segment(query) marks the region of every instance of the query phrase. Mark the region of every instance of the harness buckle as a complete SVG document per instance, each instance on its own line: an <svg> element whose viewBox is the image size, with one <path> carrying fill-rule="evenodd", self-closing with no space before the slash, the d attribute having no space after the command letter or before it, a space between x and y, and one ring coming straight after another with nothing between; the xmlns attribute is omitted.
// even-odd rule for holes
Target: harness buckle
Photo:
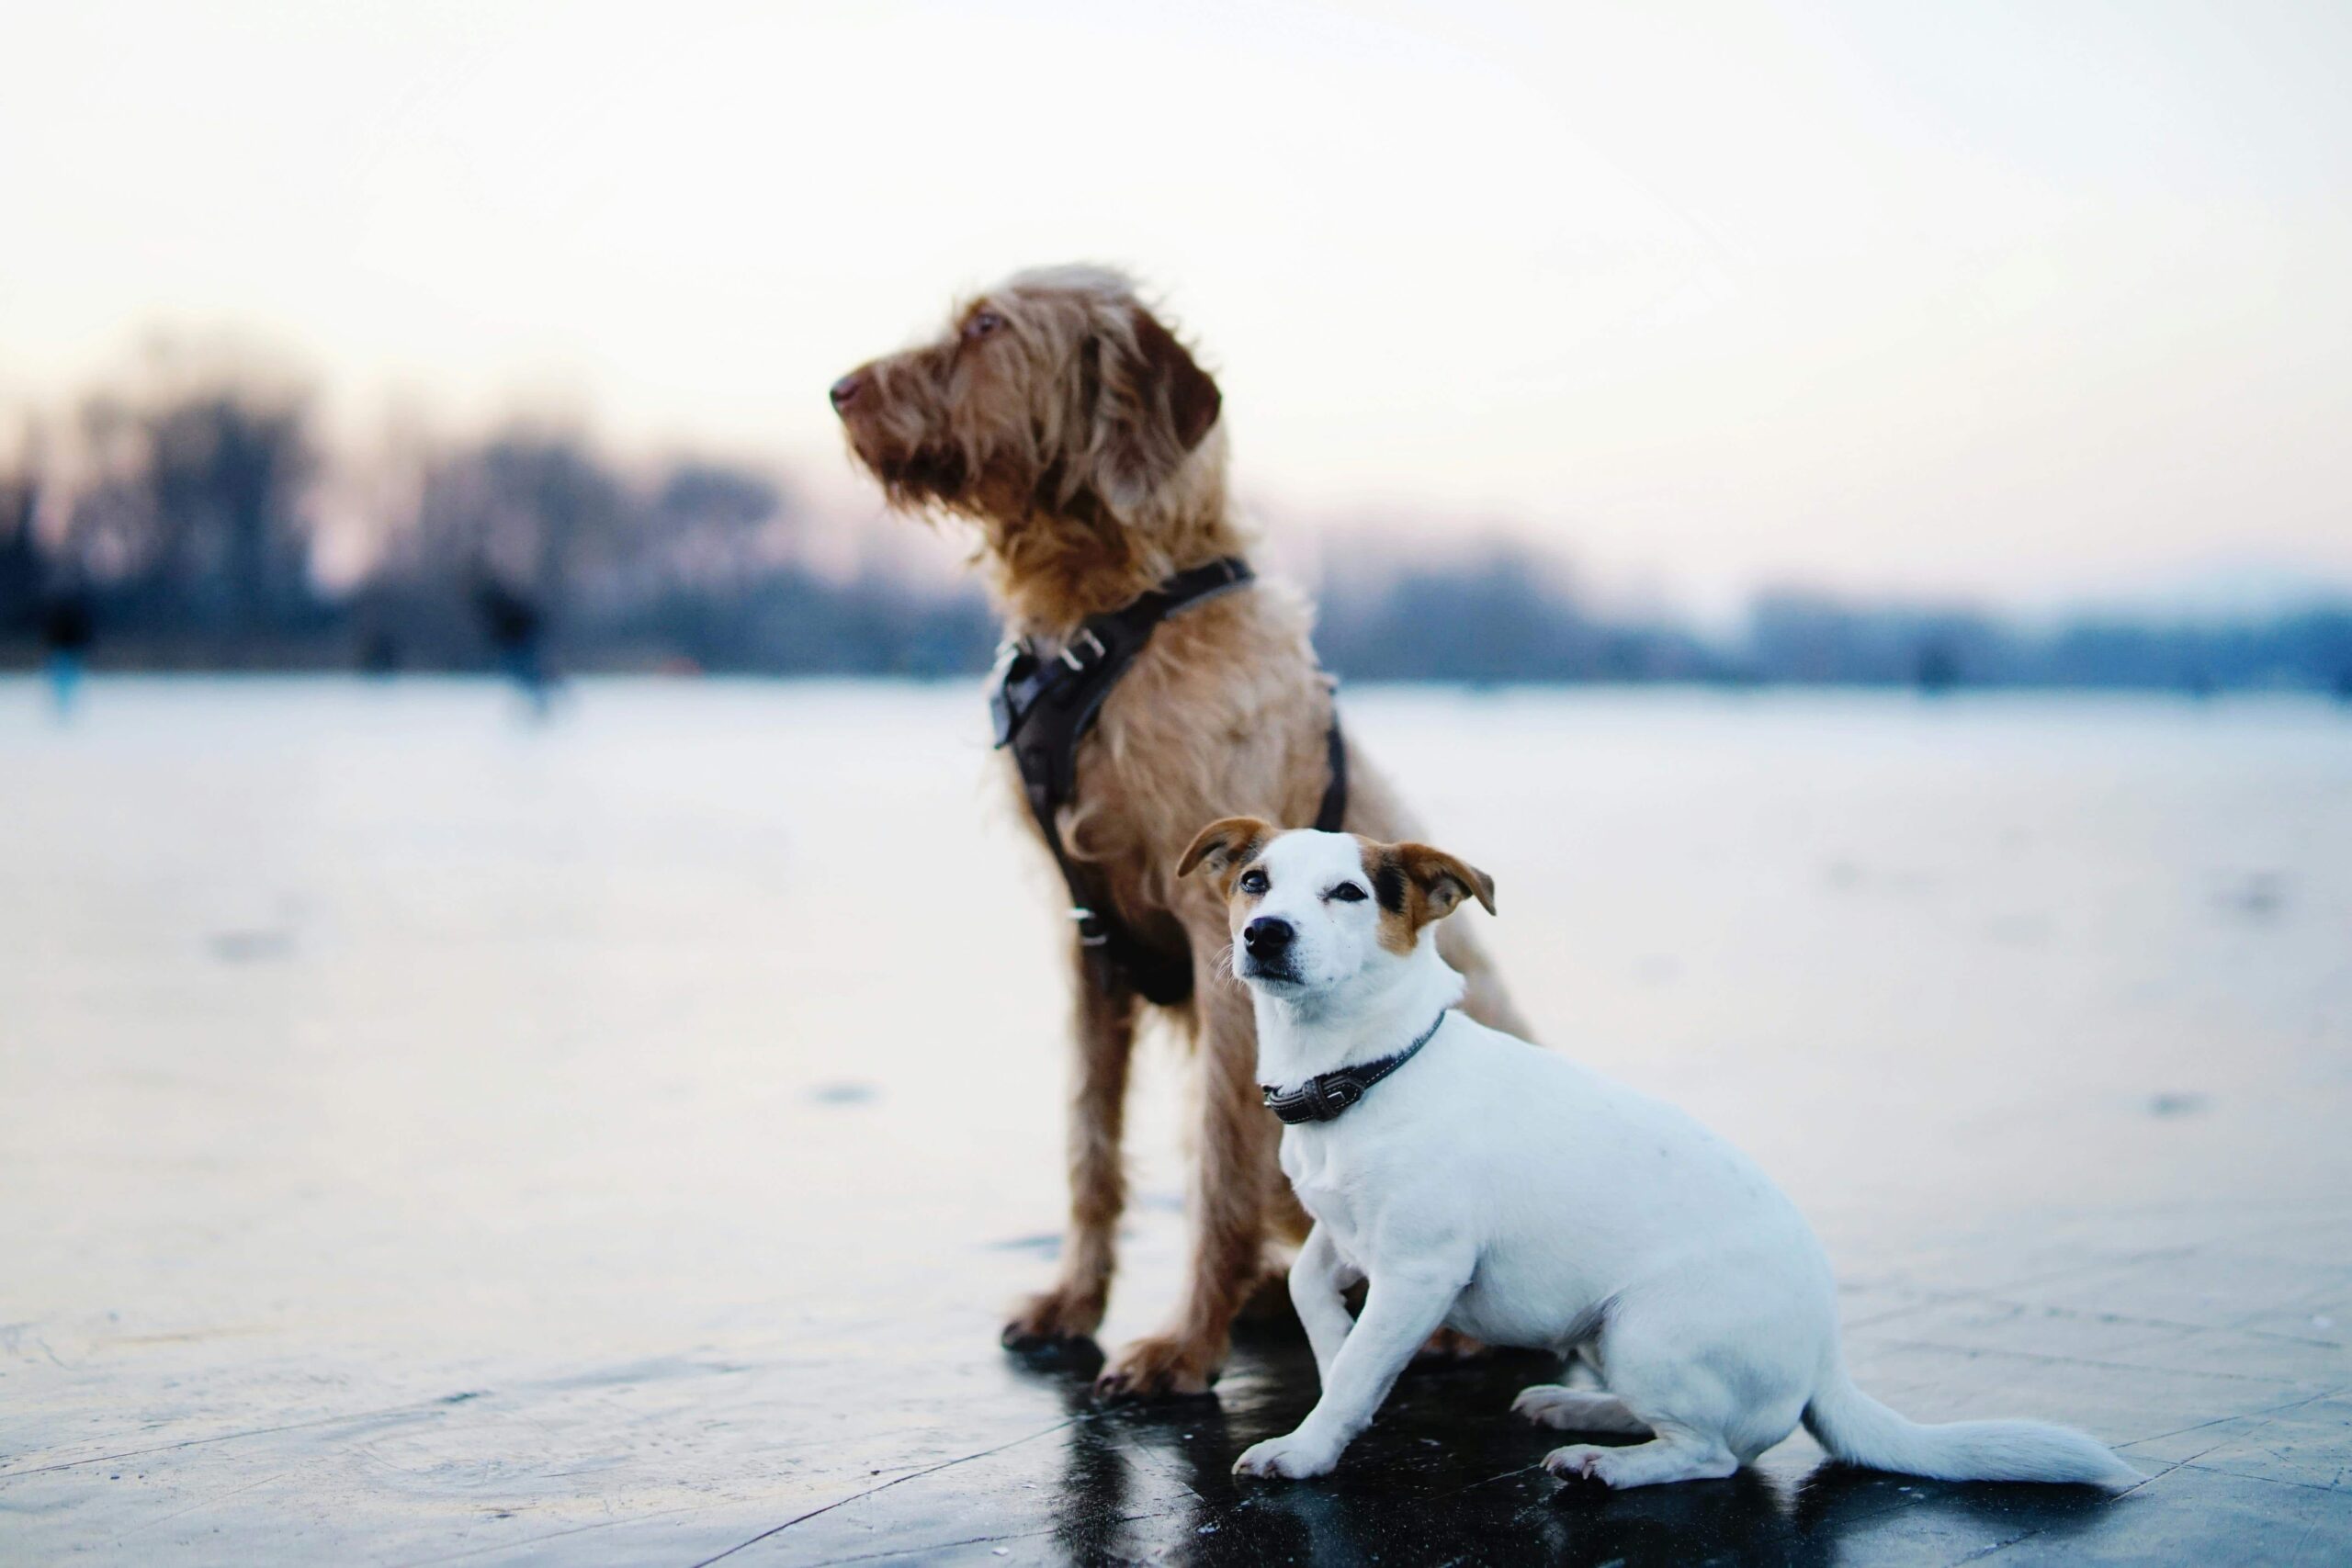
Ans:
<svg viewBox="0 0 2352 1568"><path fill-rule="evenodd" d="M1027 637L1008 637L1000 643L989 689L989 700L995 744L999 749L1008 745L1035 704L1035 653Z"/></svg>
<svg viewBox="0 0 2352 1568"><path fill-rule="evenodd" d="M1105 657L1107 649L1095 631L1090 626L1081 626L1069 644L1064 647L1059 655L1060 660L1074 672L1082 671L1088 664ZM1088 650L1081 654L1081 646Z"/></svg>

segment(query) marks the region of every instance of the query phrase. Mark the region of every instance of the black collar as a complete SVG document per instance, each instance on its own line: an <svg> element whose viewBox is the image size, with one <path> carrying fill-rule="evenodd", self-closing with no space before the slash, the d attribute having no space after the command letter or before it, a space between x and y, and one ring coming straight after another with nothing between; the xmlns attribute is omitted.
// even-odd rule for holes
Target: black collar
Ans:
<svg viewBox="0 0 2352 1568"><path fill-rule="evenodd" d="M1331 1122L1362 1100L1372 1087L1398 1069L1427 1044L1444 1021L1447 1009L1407 1048L1370 1063L1324 1073L1308 1078L1300 1088L1286 1094L1272 1085L1261 1085L1264 1103L1285 1124Z"/></svg>

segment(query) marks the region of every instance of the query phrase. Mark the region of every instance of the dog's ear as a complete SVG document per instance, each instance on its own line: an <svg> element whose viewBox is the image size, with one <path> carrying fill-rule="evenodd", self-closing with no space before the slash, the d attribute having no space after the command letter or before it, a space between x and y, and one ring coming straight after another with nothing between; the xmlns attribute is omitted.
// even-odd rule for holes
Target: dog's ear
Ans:
<svg viewBox="0 0 2352 1568"><path fill-rule="evenodd" d="M1137 351L1148 379L1157 385L1166 399L1170 427L1180 448L1186 454L1200 446L1221 412L1221 390L1170 332L1149 312L1138 306L1134 310L1134 326Z"/></svg>
<svg viewBox="0 0 2352 1568"><path fill-rule="evenodd" d="M1411 931L1451 913L1466 899L1475 898L1491 916L1495 911L1493 881L1487 874L1449 852L1421 843L1407 842L1389 846L1374 874L1375 893L1385 911L1406 921Z"/></svg>
<svg viewBox="0 0 2352 1568"><path fill-rule="evenodd" d="M1172 333L1141 305L1126 305L1122 321L1104 323L1094 346L1097 388L1091 439L1094 489L1115 513L1125 514L1142 504L1206 437L1221 411L1221 391Z"/></svg>
<svg viewBox="0 0 2352 1568"><path fill-rule="evenodd" d="M1246 863L1276 831L1271 824L1253 817L1233 817L1216 821L1203 829L1179 860L1177 876L1185 877L1205 863L1214 874L1227 874Z"/></svg>

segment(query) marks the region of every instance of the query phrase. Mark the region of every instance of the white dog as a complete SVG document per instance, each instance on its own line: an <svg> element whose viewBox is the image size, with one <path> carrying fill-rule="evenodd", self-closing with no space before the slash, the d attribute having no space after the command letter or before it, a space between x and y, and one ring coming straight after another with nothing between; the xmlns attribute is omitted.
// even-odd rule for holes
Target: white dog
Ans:
<svg viewBox="0 0 2352 1568"><path fill-rule="evenodd" d="M1369 1423L1414 1351L1442 1325L1494 1344L1581 1353L1600 1373L1607 1393L1539 1384L1520 1393L1513 1409L1553 1428L1647 1438L1624 1447L1564 1446L1544 1461L1554 1474L1626 1487L1729 1475L1804 1424L1833 1457L1860 1465L1938 1478L2131 1484L2142 1478L2108 1449L2075 1430L2023 1420L1918 1426L1858 1391L1844 1370L1827 1259L1804 1218L1756 1166L1679 1111L1451 1010L1463 987L1429 937L1430 925L1473 897L1492 912L1492 883L1483 873L1434 848L1272 827L1241 817L1204 829L1179 864L1180 876L1205 864L1225 884L1238 975L1254 993L1261 1082L1284 1122L1280 1162L1316 1223L1290 1275L1290 1293L1314 1348L1322 1396L1298 1429L1243 1452L1237 1472L1277 1478L1324 1475ZM1361 1314L1351 1317L1341 1292L1368 1281Z"/></svg>

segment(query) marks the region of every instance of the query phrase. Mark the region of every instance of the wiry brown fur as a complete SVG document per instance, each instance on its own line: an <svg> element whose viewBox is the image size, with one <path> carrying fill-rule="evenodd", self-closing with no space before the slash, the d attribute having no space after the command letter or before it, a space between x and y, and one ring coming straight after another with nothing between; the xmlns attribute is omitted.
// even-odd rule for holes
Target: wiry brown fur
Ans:
<svg viewBox="0 0 2352 1568"><path fill-rule="evenodd" d="M1140 305L1124 276L1099 267L1062 267L1023 273L960 308L939 341L860 367L861 393L842 410L854 454L881 481L893 502L911 512L954 515L977 525L992 587L1022 628L1056 636L1089 615L1123 605L1184 566L1235 552L1245 543L1225 507L1225 446L1216 389L1171 333ZM974 331L984 315L1002 323L986 333Z"/></svg>
<svg viewBox="0 0 2352 1568"><path fill-rule="evenodd" d="M1121 606L1174 572L1240 551L1248 541L1229 510L1217 389L1120 275L1093 267L1023 273L959 310L940 340L860 367L834 389L854 455L904 509L963 519L976 527L991 586L1013 628L1054 646L1087 616ZM1192 1197L1193 1242L1185 1296L1165 1330L1123 1348L1097 1383L1106 1395L1202 1393L1224 1359L1232 1318L1266 1274L1271 1235L1303 1235L1306 1219L1275 1169L1276 1123L1259 1102L1253 1021L1246 990L1219 967L1227 942L1224 899L1202 881L1179 883L1176 863L1204 821L1241 811L1286 826L1312 822L1325 787L1330 700L1309 644L1309 609L1295 592L1265 583L1207 601L1163 624L1108 698L1078 758L1076 799L1057 823L1068 852L1094 866L1120 919L1143 941L1191 957L1196 987L1176 1019L1197 1043L1203 1088ZM1006 1330L1007 1343L1091 1335L1105 1310L1123 1190L1117 1147L1138 998L1074 952L1078 1057L1069 1151L1072 1194L1068 1244L1056 1286L1021 1304ZM1347 827L1385 841L1409 837L1411 828L1385 784L1351 746ZM1455 922L1440 930L1450 960L1469 977L1468 1010L1487 1023L1524 1033L1485 956Z"/></svg>

